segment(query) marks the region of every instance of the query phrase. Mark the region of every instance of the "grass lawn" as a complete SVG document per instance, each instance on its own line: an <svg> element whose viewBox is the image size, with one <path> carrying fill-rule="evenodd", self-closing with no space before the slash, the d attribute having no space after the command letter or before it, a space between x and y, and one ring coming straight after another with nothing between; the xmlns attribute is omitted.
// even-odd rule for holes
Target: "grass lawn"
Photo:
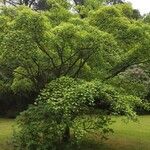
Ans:
<svg viewBox="0 0 150 150"><path fill-rule="evenodd" d="M114 144L116 140L116 145L117 149L122 149L124 148L126 150L150 150L150 116L143 116L139 117L139 122L130 122L127 124L124 123L120 120L122 119L117 119L117 121L113 126L115 130L115 133L113 138L112 139L112 140Z"/></svg>
<svg viewBox="0 0 150 150"><path fill-rule="evenodd" d="M9 139L12 135L12 128L14 121L13 119L0 119L0 150L11 150L11 146L8 141L9 141Z"/></svg>
<svg viewBox="0 0 150 150"><path fill-rule="evenodd" d="M116 122L113 126L115 132L113 136L111 135L108 141L107 141L103 144L100 143L100 140L97 134L93 135L87 135L89 136L84 138L86 139L82 142L80 150L150 150L150 116L142 116L140 117L139 118L139 122L129 122L128 124L124 123L120 117L118 118L116 118ZM12 134L12 130L13 120L7 119L0 119L0 150L12 150L11 145L7 144L6 143L6 142Z"/></svg>
<svg viewBox="0 0 150 150"><path fill-rule="evenodd" d="M123 122L121 117L115 119L116 121L117 122L112 125L113 126L114 132L113 136L110 136L108 140L103 144L100 144L100 140L98 136L94 135L90 135L82 144L81 150L85 150L83 149L90 150L150 150L150 116L140 116L138 122L130 122L126 124L127 123Z"/></svg>

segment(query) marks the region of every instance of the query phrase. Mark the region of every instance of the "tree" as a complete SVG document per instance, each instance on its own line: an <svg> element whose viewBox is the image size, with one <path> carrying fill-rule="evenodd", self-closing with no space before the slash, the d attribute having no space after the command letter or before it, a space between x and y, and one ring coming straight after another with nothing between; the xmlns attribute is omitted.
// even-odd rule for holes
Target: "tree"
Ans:
<svg viewBox="0 0 150 150"><path fill-rule="evenodd" d="M144 14L143 21L146 23L150 23L150 14L149 13L145 15Z"/></svg>
<svg viewBox="0 0 150 150"><path fill-rule="evenodd" d="M88 82L79 80L77 81L71 78L65 77L61 77L61 78L51 81L41 93L37 100L35 105L31 106L28 110L22 113L18 120L20 131L16 136L16 140L18 145L20 149L59 149L60 145L67 144L74 142L80 142L85 135L90 132L94 132L96 130L100 132L103 139L104 137L113 130L109 126L112 122L110 117L106 114L111 113L115 113L119 114L123 113L130 117L135 117L134 111L134 104L140 103L140 99L136 97L127 95L120 95L114 88L109 85L96 81ZM100 113L93 115L94 108L96 99L101 102L101 100L109 103L109 107L110 113L108 110L102 110ZM71 136L70 129L73 131Z"/></svg>
<svg viewBox="0 0 150 150"><path fill-rule="evenodd" d="M29 103L33 103L35 96L37 96L40 90L45 87L46 83L63 75L67 75L72 77L89 78L96 76L103 70L110 68L115 64L116 59L108 56L111 54L107 47L111 47L113 53L115 53L116 43L111 35L107 33L99 31L81 20L81 19L72 17L73 15L62 7L57 7L51 10L49 13L45 12L36 12L26 8L22 7L18 8L3 8L1 12L1 21L3 22L1 25L0 43L1 55L0 67L1 69L2 82L8 85L11 90L11 93L17 94L19 98L21 96L23 101L27 100L26 101L26 105ZM93 60L96 56L99 62ZM94 70L91 73L91 67ZM64 23L60 22L64 21ZM97 72L99 69L99 73Z"/></svg>
<svg viewBox="0 0 150 150"><path fill-rule="evenodd" d="M116 10L116 7L112 6L114 7L104 7L104 8L97 11L91 15L90 23L96 26L100 29L107 32L111 33L115 36L120 48L120 55L124 54L122 59L121 57L121 62L115 67L112 70L112 76L110 76L110 78L124 71L129 67L136 64L145 63L149 62L149 47L148 40L150 35L149 34L149 27L145 24L138 22L134 22L136 21L131 22L125 17L120 14L120 8ZM140 41L140 45L138 42L136 41Z"/></svg>
<svg viewBox="0 0 150 150"><path fill-rule="evenodd" d="M112 5L119 4L123 4L124 2L124 0L106 0L107 3Z"/></svg>
<svg viewBox="0 0 150 150"><path fill-rule="evenodd" d="M0 63L1 65L1 72L2 82L8 84L13 93L20 93L27 96L31 92L38 94L40 89L44 87L46 83L63 75L67 75L71 77L80 78L85 78L89 80L93 78L98 78L102 80L110 79L122 72L123 72L132 65L148 63L149 51L148 53L149 45L149 26L142 22L133 20L132 16L133 14L133 10L131 6L127 4L111 6L101 6L96 4L92 11L87 15L85 20L79 17L79 16L68 11L66 3L62 6L61 3L54 3L53 7L47 12L36 12L23 7L13 8L2 8L1 15L1 27L0 25L1 33L0 37L1 59ZM91 6L90 0L88 1L85 6Z"/></svg>
<svg viewBox="0 0 150 150"><path fill-rule="evenodd" d="M143 106L141 99L145 98L148 90L147 86L144 82L146 76L146 82L149 81L148 69L149 61L150 29L149 24L133 18L133 11L132 7L126 4L109 6L94 7L88 11L88 15L82 18L80 14L70 12L67 7L62 6L54 0L54 5L47 11L34 11L27 7L18 7L2 8L0 12L0 79L1 87L5 89L14 95L22 95L28 99L27 104L34 103L35 97L38 97L34 104L22 114L19 118L20 131L17 133L19 148L24 149L24 147L28 149L50 149L55 146L65 142L68 144L72 139L70 135L70 128L74 129L75 142L83 135L80 132L84 134L91 131L83 126L90 123L89 128L95 129L99 128L102 133L107 133L112 130L107 126L112 123L109 116L111 114L125 115L130 118L135 118L135 110L138 105ZM93 117L96 107L100 111L96 120L86 116L90 113ZM133 77L137 70L140 71L139 78ZM117 87L120 83L124 83L119 88ZM75 129L79 129L77 132Z"/></svg>
<svg viewBox="0 0 150 150"><path fill-rule="evenodd" d="M106 33L89 26L89 27L83 24L84 28L79 25L74 25L72 21L72 23L63 23L51 29L51 25L48 20L47 16L29 10L22 9L24 10L19 11L18 17L16 17L13 25L13 29L11 29L7 32L3 38L1 45L1 52L3 53L2 57L1 68L2 72L6 68L13 72L14 79L12 85L13 89L18 88L17 86L20 85L24 86L26 85L18 82L24 82L28 83L26 88L29 90L37 86L36 91L44 87L45 83L62 75L68 75L74 77L78 77L82 71L86 64L89 68L94 67L96 62L91 62L92 58L101 56L102 58L107 55L106 49L111 46L112 52L116 47L115 41L114 41L112 36ZM110 65L104 66L108 68L115 63L114 59L109 57L104 59L112 64ZM99 64L104 65L103 59L101 59Z"/></svg>
<svg viewBox="0 0 150 150"><path fill-rule="evenodd" d="M142 18L142 15L141 15L139 10L137 9L133 9L133 13L132 17L137 20Z"/></svg>
<svg viewBox="0 0 150 150"><path fill-rule="evenodd" d="M58 6L56 5L61 5L63 7L67 8L69 7L69 3L65 0L3 0L1 3L6 6L9 5L17 7L21 5L24 5L28 7L33 9L34 10L46 10L53 9L51 8Z"/></svg>

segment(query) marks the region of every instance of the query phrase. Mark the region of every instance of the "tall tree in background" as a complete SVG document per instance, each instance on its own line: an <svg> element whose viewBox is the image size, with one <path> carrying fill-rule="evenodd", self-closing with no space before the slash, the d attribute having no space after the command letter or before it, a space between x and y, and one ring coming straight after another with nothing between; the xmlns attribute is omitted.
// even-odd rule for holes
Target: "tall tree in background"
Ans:
<svg viewBox="0 0 150 150"><path fill-rule="evenodd" d="M53 8L56 3L61 4L61 6L67 8L65 7L69 7L69 2L65 0L54 0L56 1L50 0L5 0L1 2L3 4L7 6L7 5L10 6L10 5L13 6L18 7L16 6L24 5L29 7L35 10L48 10L52 8Z"/></svg>
<svg viewBox="0 0 150 150"><path fill-rule="evenodd" d="M113 5L118 4L122 4L126 1L124 0L106 0L107 3Z"/></svg>

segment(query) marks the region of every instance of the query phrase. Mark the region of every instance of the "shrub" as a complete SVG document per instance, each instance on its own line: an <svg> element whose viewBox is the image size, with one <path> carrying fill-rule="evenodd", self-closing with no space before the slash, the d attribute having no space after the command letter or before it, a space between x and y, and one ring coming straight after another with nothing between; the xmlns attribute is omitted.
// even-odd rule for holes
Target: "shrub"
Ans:
<svg viewBox="0 0 150 150"><path fill-rule="evenodd" d="M99 100L104 100L110 103L110 108L107 108L112 111L112 113L116 112L117 114L122 113L128 116L132 117L135 115L133 111L134 105L140 100L131 96L119 96L117 92L111 86L102 84L100 81L94 81L90 82L82 81L81 80L77 81L74 79L66 77L61 77L61 78L51 81L41 93L37 99L34 105L30 106L29 109L21 113L17 120L19 127L19 131L15 135L15 145L20 149L28 149L32 150L37 149L41 150L46 149L59 149L60 145L72 143L79 143L86 134L90 132L99 131L102 138L106 138L107 133L114 131L108 126L112 123L111 117L107 115L107 111L103 110L99 111L98 114L94 114L95 99L101 101Z"/></svg>

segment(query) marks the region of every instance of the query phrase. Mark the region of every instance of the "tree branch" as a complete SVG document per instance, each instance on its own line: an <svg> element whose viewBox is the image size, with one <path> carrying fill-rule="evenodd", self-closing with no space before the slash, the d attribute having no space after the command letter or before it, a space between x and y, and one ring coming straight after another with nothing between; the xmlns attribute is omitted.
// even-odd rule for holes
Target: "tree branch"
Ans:
<svg viewBox="0 0 150 150"><path fill-rule="evenodd" d="M111 73L111 75L105 78L105 80L109 80L109 79L113 78L119 74L119 73L124 72L130 67L134 65L138 65L144 63L150 62L149 58L148 60L139 61L138 63L138 61L136 62L134 58L132 61L127 61L122 64L120 64L120 65L115 67L110 71Z"/></svg>
<svg viewBox="0 0 150 150"><path fill-rule="evenodd" d="M56 66L53 59L45 49L40 43L41 42L37 42L39 41L37 40L34 41L38 44L37 45L41 51L47 55L51 61L52 64L55 69L56 67Z"/></svg>

